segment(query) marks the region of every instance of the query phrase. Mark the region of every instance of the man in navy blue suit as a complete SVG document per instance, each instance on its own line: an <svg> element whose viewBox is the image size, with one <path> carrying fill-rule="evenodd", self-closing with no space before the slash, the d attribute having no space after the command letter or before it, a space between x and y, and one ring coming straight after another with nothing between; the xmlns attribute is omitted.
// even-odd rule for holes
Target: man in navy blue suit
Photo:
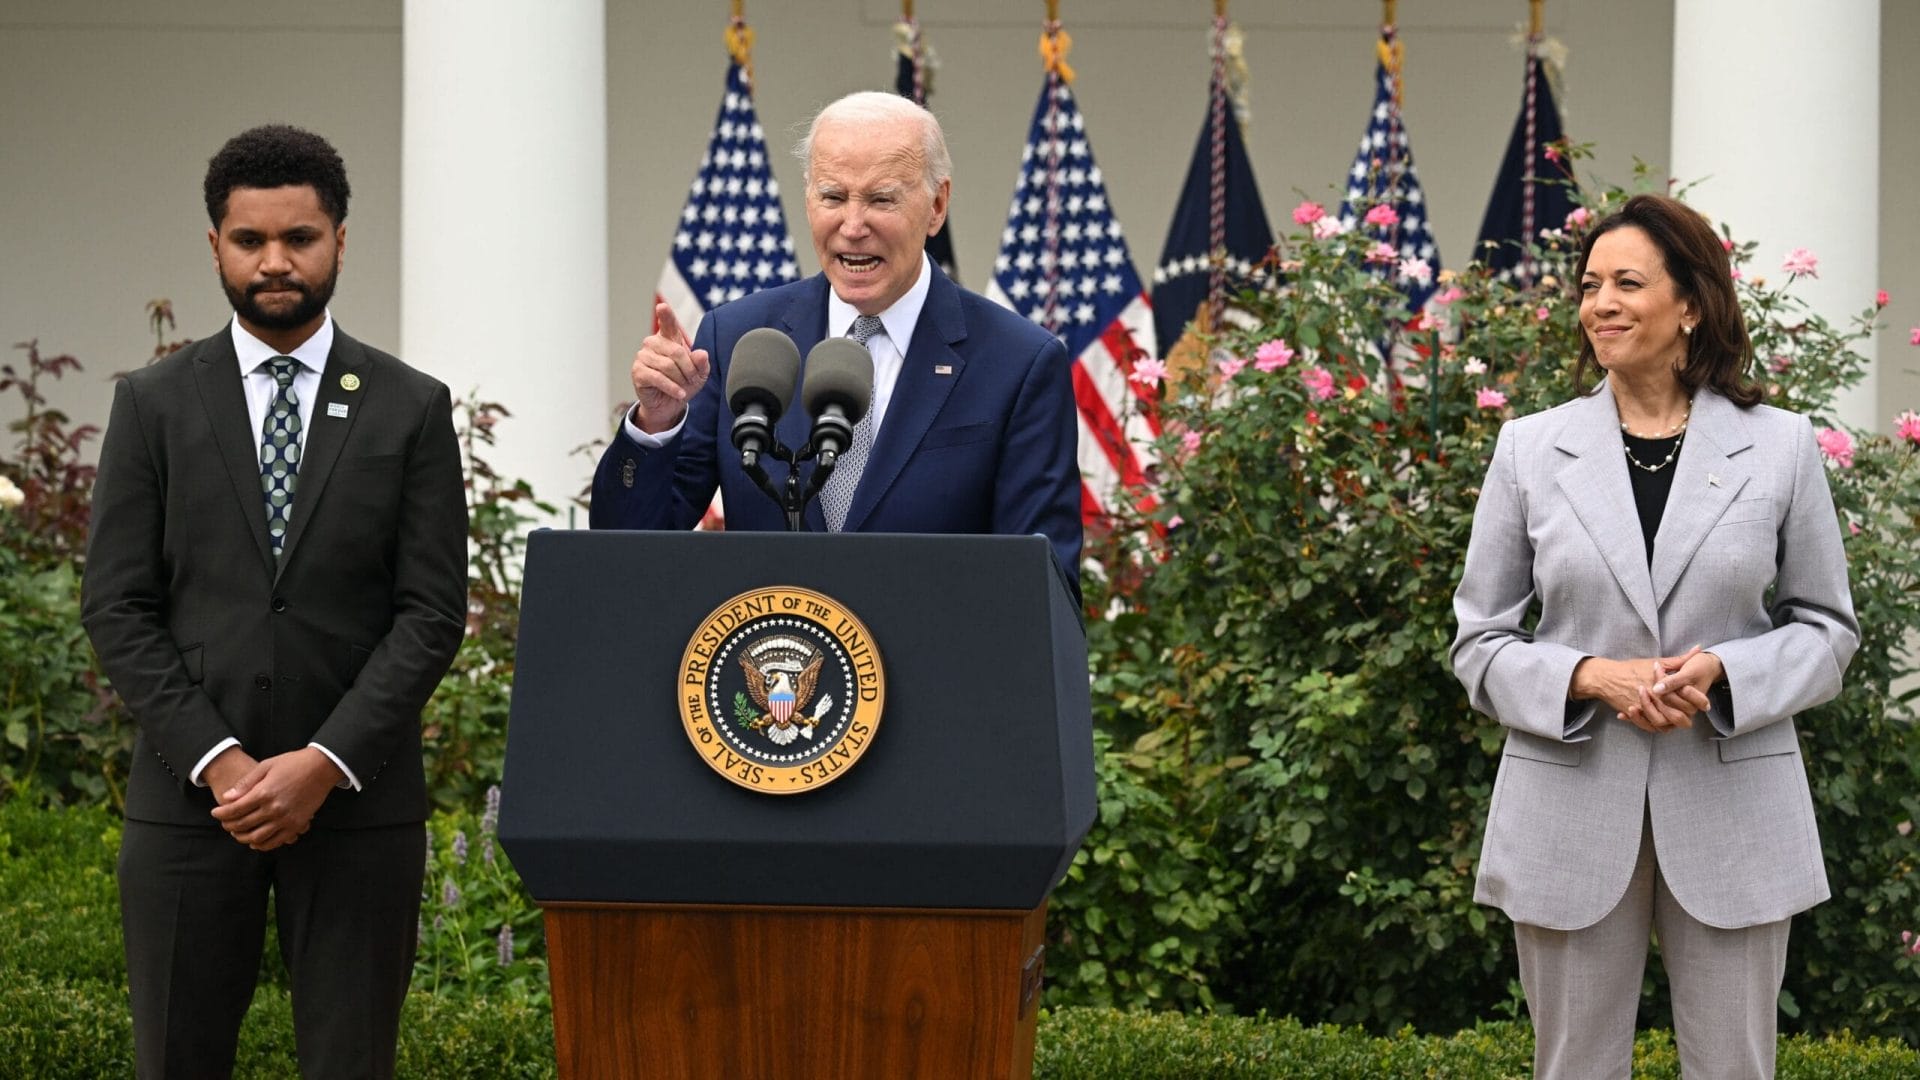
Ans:
<svg viewBox="0 0 1920 1080"><path fill-rule="evenodd" d="M729 438L733 418L722 393L734 345L747 330L772 326L791 336L803 355L827 336L853 336L874 355L873 403L853 443L806 516L813 531L1038 534L1047 536L1069 581L1077 582L1082 534L1076 415L1066 348L1053 334L949 280L924 254L925 243L946 221L952 162L933 114L897 95L872 92L849 95L821 110L797 151L806 165L806 215L822 274L722 305L708 314L689 343L668 304L656 305L657 330L643 342L630 371L636 398L599 465L592 489L590 522L593 528L686 529L699 522L717 487L723 494L729 530L780 530L785 515L745 474ZM795 448L806 442L812 419L796 407L777 424L780 441Z"/></svg>

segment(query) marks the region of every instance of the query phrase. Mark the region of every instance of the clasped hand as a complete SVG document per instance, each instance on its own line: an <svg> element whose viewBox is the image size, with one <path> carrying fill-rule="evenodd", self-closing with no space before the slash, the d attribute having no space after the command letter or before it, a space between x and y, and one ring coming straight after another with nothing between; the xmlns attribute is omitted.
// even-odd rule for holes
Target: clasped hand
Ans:
<svg viewBox="0 0 1920 1080"><path fill-rule="evenodd" d="M211 812L231 837L257 851L268 851L292 843L309 830L314 815L343 776L338 767L322 751L309 747L257 761L235 746L210 763L203 774L219 803Z"/></svg>
<svg viewBox="0 0 1920 1080"><path fill-rule="evenodd" d="M1573 691L1576 698L1600 700L1615 711L1616 718L1653 734L1691 727L1692 716L1709 708L1708 689L1722 678L1724 670L1717 656L1697 646L1678 656L1619 661L1590 656L1575 668Z"/></svg>

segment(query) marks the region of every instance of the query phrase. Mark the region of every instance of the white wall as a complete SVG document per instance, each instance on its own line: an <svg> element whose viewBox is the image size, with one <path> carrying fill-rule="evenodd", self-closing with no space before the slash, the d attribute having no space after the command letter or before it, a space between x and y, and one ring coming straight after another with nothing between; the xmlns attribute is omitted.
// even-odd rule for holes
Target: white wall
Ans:
<svg viewBox="0 0 1920 1080"><path fill-rule="evenodd" d="M228 136L251 124L280 119L322 131L343 151L354 186L347 266L333 310L349 331L379 346L399 347L400 0L336 0L332 4L227 0L7 0L0 24L0 344L38 336L46 347L77 354L89 368L57 397L78 419L105 420L108 374L142 362L149 349L141 307L152 296L173 299L186 337L217 328L227 309L211 273L199 187L206 160ZM721 93L727 3L607 0L610 340L605 391L617 400L628 361L646 330L653 284ZM1207 2L1198 0L1062 0L1088 130L1140 268L1157 256L1205 105ZM1367 117L1378 5L1358 0L1236 0L1230 10L1245 32L1254 113L1248 141L1271 219L1281 224L1301 194L1332 197ZM1520 99L1522 0L1407 0L1399 6L1406 51L1407 122L1445 262L1464 262ZM955 157L955 234L964 280L981 284L990 265L1041 74L1035 48L1043 5L1036 0L919 0L918 14L943 62L932 103L947 125ZM1549 31L1570 47L1562 104L1571 137L1598 144L1597 174L1627 180L1636 154L1661 168L1669 139L1671 0L1547 4ZM896 0L759 0L746 6L757 33L758 102L794 226L801 211L789 129L841 92L890 85ZM1920 401L1920 352L1905 345L1906 327L1920 322L1920 211L1905 194L1920 171L1919 73L1904 61L1920 50L1920 4L1883 2L1882 264L1894 328L1881 339L1881 424ZM578 442L611 430L603 416L581 416ZM433 372L457 388L472 382L462 371ZM479 389L512 405L512 387ZM803 268L814 266L802 231Z"/></svg>

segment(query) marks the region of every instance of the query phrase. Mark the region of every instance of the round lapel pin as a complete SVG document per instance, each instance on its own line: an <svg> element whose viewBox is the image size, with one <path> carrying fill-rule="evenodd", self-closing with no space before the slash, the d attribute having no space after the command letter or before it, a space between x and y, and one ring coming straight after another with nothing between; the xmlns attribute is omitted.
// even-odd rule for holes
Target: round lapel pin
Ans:
<svg viewBox="0 0 1920 1080"><path fill-rule="evenodd" d="M356 374L349 372L341 376L339 384L342 389L349 392L355 391L361 386L361 381Z"/></svg>

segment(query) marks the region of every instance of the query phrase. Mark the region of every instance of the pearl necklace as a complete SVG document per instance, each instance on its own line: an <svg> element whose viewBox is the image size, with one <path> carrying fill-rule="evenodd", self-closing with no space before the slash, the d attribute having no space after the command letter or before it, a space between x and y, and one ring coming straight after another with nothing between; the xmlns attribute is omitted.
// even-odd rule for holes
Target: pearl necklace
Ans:
<svg viewBox="0 0 1920 1080"><path fill-rule="evenodd" d="M1645 439L1657 439L1670 437L1676 434L1684 433L1687 428L1690 418L1692 400L1688 398L1681 420L1671 427L1661 432L1644 434L1631 431L1627 423L1623 421L1619 425L1622 432L1633 437Z"/></svg>
<svg viewBox="0 0 1920 1080"><path fill-rule="evenodd" d="M1679 427L1680 433L1675 439L1675 444L1667 456L1657 464L1649 465L1642 462L1634 457L1630 448L1623 443L1623 450L1630 465L1651 473L1656 473L1664 469L1676 460L1684 441L1685 425L1684 420ZM1624 431L1626 425L1622 425Z"/></svg>

